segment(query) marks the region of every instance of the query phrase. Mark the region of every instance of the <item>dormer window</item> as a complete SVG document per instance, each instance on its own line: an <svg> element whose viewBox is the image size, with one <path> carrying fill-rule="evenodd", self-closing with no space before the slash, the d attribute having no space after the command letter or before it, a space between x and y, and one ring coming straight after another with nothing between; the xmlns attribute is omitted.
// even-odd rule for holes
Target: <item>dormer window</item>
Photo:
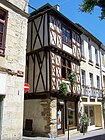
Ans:
<svg viewBox="0 0 105 140"><path fill-rule="evenodd" d="M67 28L62 27L62 39L63 43L69 46L70 46L70 40L71 36L70 38L71 35L70 30L66 29Z"/></svg>

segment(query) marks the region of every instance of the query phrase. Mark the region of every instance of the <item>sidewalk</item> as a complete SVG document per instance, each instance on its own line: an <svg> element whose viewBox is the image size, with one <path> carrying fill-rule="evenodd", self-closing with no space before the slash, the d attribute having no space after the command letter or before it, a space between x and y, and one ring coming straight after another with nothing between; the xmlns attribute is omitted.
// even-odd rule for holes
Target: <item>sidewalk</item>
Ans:
<svg viewBox="0 0 105 140"><path fill-rule="evenodd" d="M101 129L97 130L88 132L84 135L83 134L78 132L79 133L73 134L70 135L69 133L69 140L86 140L84 139L89 140L105 140L105 129ZM63 136L55 138L51 138L39 137L24 137L23 135L23 140L68 140L68 133L67 133Z"/></svg>

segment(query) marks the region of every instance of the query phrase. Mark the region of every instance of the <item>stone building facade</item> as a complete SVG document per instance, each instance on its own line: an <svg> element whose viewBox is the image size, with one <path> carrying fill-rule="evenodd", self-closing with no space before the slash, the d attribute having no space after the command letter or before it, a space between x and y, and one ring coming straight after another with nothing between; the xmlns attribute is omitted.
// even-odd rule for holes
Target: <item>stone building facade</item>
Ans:
<svg viewBox="0 0 105 140"><path fill-rule="evenodd" d="M27 31L27 21L28 13L27 15L28 9L27 4L27 0L0 0L0 140L21 140L22 136L23 120L23 113L24 93L24 84L25 64L26 45Z"/></svg>

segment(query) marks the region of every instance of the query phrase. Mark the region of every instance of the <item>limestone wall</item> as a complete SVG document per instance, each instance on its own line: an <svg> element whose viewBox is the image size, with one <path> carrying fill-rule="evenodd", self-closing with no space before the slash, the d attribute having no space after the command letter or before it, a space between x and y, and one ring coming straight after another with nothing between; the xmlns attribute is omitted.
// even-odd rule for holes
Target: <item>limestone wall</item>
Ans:
<svg viewBox="0 0 105 140"><path fill-rule="evenodd" d="M19 8L23 11L26 11L27 13L28 7L28 0L5 0L8 1Z"/></svg>
<svg viewBox="0 0 105 140"><path fill-rule="evenodd" d="M24 17L20 14L15 11L6 5L3 5L1 1L0 5L3 9L7 11L7 27L6 34L5 51L5 55L4 57L0 56L0 73L4 73L6 75L5 90L5 97L2 102L2 110L1 115L2 113L1 127L0 125L1 130L1 134L0 139L3 140L21 140L22 136L23 122L23 113L24 93L24 83L25 65L25 61L26 47L27 27L27 18ZM18 71L20 71L24 73L22 77L17 76ZM21 4L22 0L18 0L18 4ZM12 0L8 0L11 2L16 1ZM1 92L1 88L0 90Z"/></svg>
<svg viewBox="0 0 105 140"><path fill-rule="evenodd" d="M56 122L57 124L56 117L57 106L56 99L33 99L31 100L25 100L24 109L24 128L25 130L26 123L26 119L28 119L32 120L32 132L37 135L41 135L48 136L49 134L50 133L56 135L57 135L57 129Z"/></svg>

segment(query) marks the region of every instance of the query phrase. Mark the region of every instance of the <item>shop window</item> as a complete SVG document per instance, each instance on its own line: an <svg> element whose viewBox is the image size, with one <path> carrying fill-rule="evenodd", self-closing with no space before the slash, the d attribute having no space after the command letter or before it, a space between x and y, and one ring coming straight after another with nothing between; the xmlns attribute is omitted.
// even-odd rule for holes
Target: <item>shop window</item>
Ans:
<svg viewBox="0 0 105 140"><path fill-rule="evenodd" d="M68 79L69 76L71 72L71 61L69 60L65 60L67 59L62 58L62 78L67 79Z"/></svg>
<svg viewBox="0 0 105 140"><path fill-rule="evenodd" d="M0 10L0 55L4 55L5 47L5 37L6 23L6 12L1 9Z"/></svg>
<svg viewBox="0 0 105 140"><path fill-rule="evenodd" d="M92 126L90 125L95 125L95 119L94 110L94 106L84 106L84 111L87 115L89 119L89 125Z"/></svg>

